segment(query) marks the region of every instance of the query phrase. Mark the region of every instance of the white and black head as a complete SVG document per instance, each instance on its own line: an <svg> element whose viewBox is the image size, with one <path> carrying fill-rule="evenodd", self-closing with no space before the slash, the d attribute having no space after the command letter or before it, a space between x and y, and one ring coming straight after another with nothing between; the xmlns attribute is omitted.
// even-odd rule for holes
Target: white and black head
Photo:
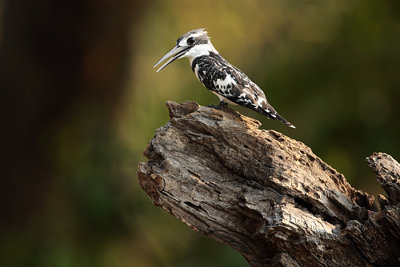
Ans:
<svg viewBox="0 0 400 267"><path fill-rule="evenodd" d="M192 62L194 58L199 57L197 56L207 55L211 52L217 53L217 52L211 43L209 36L207 35L207 31L203 28L199 29L193 30L186 33L177 39L175 47L158 61L154 66L155 67L168 58L170 58L165 64L160 67L157 71L158 72L164 68L177 59L185 57L189 58L190 62Z"/></svg>

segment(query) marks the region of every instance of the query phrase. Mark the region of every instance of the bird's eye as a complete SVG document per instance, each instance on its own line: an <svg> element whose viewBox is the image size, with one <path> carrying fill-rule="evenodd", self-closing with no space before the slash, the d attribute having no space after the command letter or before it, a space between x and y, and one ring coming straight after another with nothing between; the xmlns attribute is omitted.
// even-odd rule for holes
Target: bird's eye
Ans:
<svg viewBox="0 0 400 267"><path fill-rule="evenodd" d="M193 45L195 40L193 39L195 38L191 37L187 39L187 44L189 45Z"/></svg>

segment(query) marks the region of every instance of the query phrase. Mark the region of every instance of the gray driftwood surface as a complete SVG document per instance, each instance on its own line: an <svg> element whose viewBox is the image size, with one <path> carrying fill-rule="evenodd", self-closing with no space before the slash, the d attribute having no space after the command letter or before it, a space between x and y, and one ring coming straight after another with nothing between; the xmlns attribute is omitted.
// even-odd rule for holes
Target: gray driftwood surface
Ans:
<svg viewBox="0 0 400 267"><path fill-rule="evenodd" d="M156 205L161 207L180 220L202 234L224 243L239 251L253 266L400 266L400 165L389 154L375 153L367 159L368 166L375 172L379 183L387 193L387 197L378 195L380 210L375 205L375 198L350 186L345 177L320 159L304 144L273 130L259 130L259 122L226 108L222 110L200 106L193 102L179 103L167 102L171 120L164 126L159 128L144 153L149 160L138 165L138 182Z"/></svg>

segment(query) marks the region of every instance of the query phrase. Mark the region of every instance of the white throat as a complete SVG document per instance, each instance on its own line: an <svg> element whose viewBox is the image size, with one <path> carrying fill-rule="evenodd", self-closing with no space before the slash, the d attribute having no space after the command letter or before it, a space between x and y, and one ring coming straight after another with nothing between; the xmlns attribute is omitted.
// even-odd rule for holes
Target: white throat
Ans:
<svg viewBox="0 0 400 267"><path fill-rule="evenodd" d="M213 46L210 41L206 44L203 44L197 45L190 49L183 57L187 57L189 60L191 66L194 59L200 56L209 55L211 51L212 52L218 54L218 52Z"/></svg>

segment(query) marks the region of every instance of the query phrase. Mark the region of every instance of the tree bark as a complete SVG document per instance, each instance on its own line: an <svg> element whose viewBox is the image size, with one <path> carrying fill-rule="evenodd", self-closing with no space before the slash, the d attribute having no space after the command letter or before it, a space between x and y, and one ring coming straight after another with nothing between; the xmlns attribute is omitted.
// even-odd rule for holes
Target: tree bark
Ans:
<svg viewBox="0 0 400 267"><path fill-rule="evenodd" d="M375 198L350 186L344 176L318 158L306 145L273 130L259 130L260 123L227 108L221 110L200 106L194 102L179 103L167 102L171 120L159 130L144 152L149 161L138 165L138 176L140 184L156 205L161 207L196 231L229 245L240 252L252 266L340 266L399 265L400 249L400 165L391 156L381 153L375 153L367 159L368 164L376 174L378 181L387 193L387 198L379 194L380 210L375 206Z"/></svg>

